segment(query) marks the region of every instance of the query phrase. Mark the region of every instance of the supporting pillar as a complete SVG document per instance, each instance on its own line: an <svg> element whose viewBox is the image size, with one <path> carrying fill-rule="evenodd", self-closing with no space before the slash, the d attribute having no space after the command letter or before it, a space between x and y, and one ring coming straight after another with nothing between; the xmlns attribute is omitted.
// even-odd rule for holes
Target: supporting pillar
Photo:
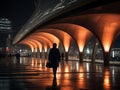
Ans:
<svg viewBox="0 0 120 90"><path fill-rule="evenodd" d="M97 46L98 42L97 44L97 40L96 40L93 47L92 56L92 63L94 63L95 62L95 58Z"/></svg>
<svg viewBox="0 0 120 90"><path fill-rule="evenodd" d="M42 52L40 52L40 58L42 58Z"/></svg>
<svg viewBox="0 0 120 90"><path fill-rule="evenodd" d="M83 52L79 52L79 61L82 62L83 62Z"/></svg>
<svg viewBox="0 0 120 90"><path fill-rule="evenodd" d="M65 52L65 60L68 60L68 52Z"/></svg>
<svg viewBox="0 0 120 90"><path fill-rule="evenodd" d="M47 58L47 52L43 52L45 53L45 58Z"/></svg>
<svg viewBox="0 0 120 90"><path fill-rule="evenodd" d="M32 52L32 57L34 57L34 52Z"/></svg>
<svg viewBox="0 0 120 90"><path fill-rule="evenodd" d="M35 52L35 56L37 59L38 54L37 56L37 52Z"/></svg>
<svg viewBox="0 0 120 90"><path fill-rule="evenodd" d="M104 57L104 66L109 66L110 57L110 53L109 52L105 52L103 53Z"/></svg>

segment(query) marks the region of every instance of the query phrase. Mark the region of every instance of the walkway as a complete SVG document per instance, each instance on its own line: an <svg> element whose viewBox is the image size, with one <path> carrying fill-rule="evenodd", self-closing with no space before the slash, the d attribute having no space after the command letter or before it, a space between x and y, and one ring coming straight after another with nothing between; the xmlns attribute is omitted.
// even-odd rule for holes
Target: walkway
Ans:
<svg viewBox="0 0 120 90"><path fill-rule="evenodd" d="M45 67L45 64L47 60L43 59L36 58L22 57L20 60L20 62L17 62L15 58L9 59L10 58L4 59L0 59L0 90L120 90L120 66L116 65L117 66L111 65L110 67L106 68L101 64L93 64L86 62L85 62L82 64L81 64L77 61L69 61L67 62L63 61L62 60L58 69L57 76L56 78L53 78L52 70Z"/></svg>

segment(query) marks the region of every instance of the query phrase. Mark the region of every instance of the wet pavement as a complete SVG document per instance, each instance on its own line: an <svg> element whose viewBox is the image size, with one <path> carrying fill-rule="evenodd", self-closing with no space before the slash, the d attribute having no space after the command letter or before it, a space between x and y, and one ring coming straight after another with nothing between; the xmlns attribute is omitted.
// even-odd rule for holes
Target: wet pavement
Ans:
<svg viewBox="0 0 120 90"><path fill-rule="evenodd" d="M111 65L108 67L104 67L103 64L97 63L93 63L87 62L79 63L79 61L74 60L68 61L61 60L63 61L61 61L58 69L57 72L56 78L54 78L51 68L46 68L45 65L47 61L46 59L34 58L26 57L22 57L21 56L20 61L17 61L15 57L12 58L0 59L0 90L120 90L120 65Z"/></svg>

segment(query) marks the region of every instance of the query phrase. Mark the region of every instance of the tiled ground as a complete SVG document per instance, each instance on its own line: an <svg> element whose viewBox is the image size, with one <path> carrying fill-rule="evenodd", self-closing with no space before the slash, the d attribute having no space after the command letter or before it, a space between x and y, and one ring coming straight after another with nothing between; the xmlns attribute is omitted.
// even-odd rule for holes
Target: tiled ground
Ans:
<svg viewBox="0 0 120 90"><path fill-rule="evenodd" d="M57 77L55 78L53 77L52 70L45 67L45 64L47 60L43 59L35 58L22 57L18 63L14 57L10 59L8 58L0 59L0 90L120 90L120 66L118 65L110 65L110 67L105 67L101 64L93 64L86 62L82 63L82 64L77 61L71 61L65 62L67 61L61 61L57 73Z"/></svg>

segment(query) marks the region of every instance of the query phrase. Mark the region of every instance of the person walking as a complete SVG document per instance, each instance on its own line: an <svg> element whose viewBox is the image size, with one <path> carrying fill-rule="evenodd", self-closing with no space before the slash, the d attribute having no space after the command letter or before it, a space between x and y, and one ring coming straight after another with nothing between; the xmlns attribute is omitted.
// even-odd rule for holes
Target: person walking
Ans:
<svg viewBox="0 0 120 90"><path fill-rule="evenodd" d="M15 55L17 60L17 64L20 64L20 53L16 53Z"/></svg>
<svg viewBox="0 0 120 90"><path fill-rule="evenodd" d="M60 58L60 53L58 48L57 47L56 49L57 45L56 43L53 43L53 48L51 48L49 54L48 59L52 66L53 70L54 77L56 77L57 66L58 67L59 66Z"/></svg>

